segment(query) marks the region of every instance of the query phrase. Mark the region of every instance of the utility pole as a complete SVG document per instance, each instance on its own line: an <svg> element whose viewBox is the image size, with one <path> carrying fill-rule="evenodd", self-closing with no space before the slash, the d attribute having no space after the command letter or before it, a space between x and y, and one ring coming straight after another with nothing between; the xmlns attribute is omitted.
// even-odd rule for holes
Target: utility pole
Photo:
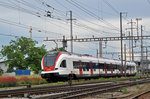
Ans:
<svg viewBox="0 0 150 99"><path fill-rule="evenodd" d="M63 46L64 51L67 46L67 41L65 40L65 36L63 36L62 44Z"/></svg>
<svg viewBox="0 0 150 99"><path fill-rule="evenodd" d="M123 53L122 42L123 44L122 39L122 12L120 12L120 32L121 44L121 69L123 66Z"/></svg>
<svg viewBox="0 0 150 99"><path fill-rule="evenodd" d="M99 41L99 50L100 54L99 57L102 57L102 41Z"/></svg>
<svg viewBox="0 0 150 99"><path fill-rule="evenodd" d="M124 55L125 61L124 65L125 69L124 67L125 74L125 78L126 76L126 44L124 44Z"/></svg>
<svg viewBox="0 0 150 99"><path fill-rule="evenodd" d="M132 42L132 61L134 61L134 57L133 44L133 23L131 18L131 30Z"/></svg>
<svg viewBox="0 0 150 99"><path fill-rule="evenodd" d="M73 54L73 42L72 41L73 37L72 30L72 11L70 11L70 32L71 44L71 51Z"/></svg>
<svg viewBox="0 0 150 99"><path fill-rule="evenodd" d="M97 53L96 54L98 59L98 48L97 50Z"/></svg>
<svg viewBox="0 0 150 99"><path fill-rule="evenodd" d="M147 75L148 73L148 48L146 46L146 71L145 69Z"/></svg>
<svg viewBox="0 0 150 99"><path fill-rule="evenodd" d="M130 41L129 39L129 55L130 57L129 58L131 62L131 48L130 44L131 46ZM129 32L129 38L130 36L130 30Z"/></svg>
<svg viewBox="0 0 150 99"><path fill-rule="evenodd" d="M142 33L143 35L143 26L141 24L141 67L142 71L141 69L142 73L144 72L143 61L143 40L142 35L143 37Z"/></svg>
<svg viewBox="0 0 150 99"><path fill-rule="evenodd" d="M132 49L132 61L134 61L134 56L133 43L133 31L134 27L133 29L133 23L136 23L132 21L132 18L130 23L129 21L129 24L131 24L131 29L130 27L131 31L132 43L131 41Z"/></svg>
<svg viewBox="0 0 150 99"><path fill-rule="evenodd" d="M143 19L141 18L136 18L137 24L137 36L139 36L139 32L138 21Z"/></svg>
<svg viewBox="0 0 150 99"><path fill-rule="evenodd" d="M31 26L29 31L30 35L30 39L32 40L32 28Z"/></svg>
<svg viewBox="0 0 150 99"><path fill-rule="evenodd" d="M72 41L73 37L73 32L72 25L72 21L76 19L72 19L72 11L68 11L70 12L70 19L67 20L70 20L70 37L71 41L70 39L71 43L71 53L73 53L73 39Z"/></svg>

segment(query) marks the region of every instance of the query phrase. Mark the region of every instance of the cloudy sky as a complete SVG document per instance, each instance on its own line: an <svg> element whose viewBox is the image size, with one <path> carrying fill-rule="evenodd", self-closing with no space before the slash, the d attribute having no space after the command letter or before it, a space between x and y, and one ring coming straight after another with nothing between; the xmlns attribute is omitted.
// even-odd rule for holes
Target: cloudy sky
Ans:
<svg viewBox="0 0 150 99"><path fill-rule="evenodd" d="M69 11L72 11L73 15L73 19L75 19L73 22L73 37L83 38L94 37L116 37L120 36L119 29L119 17L120 12L125 12L128 14L123 14L123 31L125 36L128 36L129 32L130 24L126 24L132 20L136 22L135 18L143 18L139 22L139 26L142 25L144 26L144 31L143 35L150 35L150 12L149 14L150 8L150 0L0 0L0 44L3 45L8 45L11 40L15 40L16 38L21 36L30 37L29 31L32 26L32 35L33 39L39 42L39 46L45 43L47 50L57 47L54 42L44 42L43 40L47 37L50 39L61 39L64 34L66 38L70 38L70 25L68 20L70 15ZM99 42L94 42L80 43L74 42L74 52L82 54L88 54L96 56L96 51L99 47ZM120 42L116 41L110 42L103 42L103 53L110 52L120 52ZM140 41L134 41L135 48L133 49L137 52L141 51L140 50ZM114 58L118 59L119 54L103 54L103 57ZM149 46L149 40L144 40L144 46ZM129 42L127 41L122 42L127 45L127 50L129 49L128 46ZM67 50L70 51L70 42L68 42ZM134 29L134 35L138 35L136 29ZM61 47L63 43L58 42L59 47ZM136 23L134 23L134 28L136 28ZM137 57L141 54L136 54ZM0 50L2 48L0 45ZM135 58L138 59L140 58Z"/></svg>

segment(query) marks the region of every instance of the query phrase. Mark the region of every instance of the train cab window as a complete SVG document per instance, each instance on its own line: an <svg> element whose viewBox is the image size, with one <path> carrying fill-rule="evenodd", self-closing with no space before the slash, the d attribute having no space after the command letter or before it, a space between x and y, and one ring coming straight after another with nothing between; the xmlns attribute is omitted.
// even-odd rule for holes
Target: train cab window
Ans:
<svg viewBox="0 0 150 99"><path fill-rule="evenodd" d="M66 60L63 60L60 65L60 67L66 68Z"/></svg>
<svg viewBox="0 0 150 99"><path fill-rule="evenodd" d="M45 67L54 66L57 56L57 54L48 54L44 56L44 65Z"/></svg>

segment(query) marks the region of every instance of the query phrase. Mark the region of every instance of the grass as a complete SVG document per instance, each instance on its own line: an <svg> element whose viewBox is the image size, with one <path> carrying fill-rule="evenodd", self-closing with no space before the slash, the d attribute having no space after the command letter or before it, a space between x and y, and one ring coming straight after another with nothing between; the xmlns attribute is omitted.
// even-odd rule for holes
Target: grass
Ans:
<svg viewBox="0 0 150 99"><path fill-rule="evenodd" d="M16 84L13 85L16 86L24 84L31 84L33 88L33 86L40 86L55 85L68 84L68 81L65 82L61 81L56 82L52 83L47 83L46 80L41 78L41 76L37 75L33 75L35 76L15 76L14 78L18 79L17 80ZM138 76L128 77L124 77L116 78L118 77L114 78L116 77L112 78L104 78L92 79L88 80L86 79L72 80L72 83L76 84L74 83L79 83L93 81L104 81L109 80L107 81L112 80L114 80L115 83L119 83L121 81L117 81L121 79L134 78L134 79L142 77L147 77L147 75L142 75L144 76ZM11 87L9 85L13 86L10 84L7 86L8 85L3 86L2 84L2 87ZM137 89L140 89L141 88L137 83ZM0 79L2 78L4 77L0 77ZM4 89L5 91L5 88Z"/></svg>
<svg viewBox="0 0 150 99"><path fill-rule="evenodd" d="M141 89L141 86L137 84L136 87L137 89Z"/></svg>
<svg viewBox="0 0 150 99"><path fill-rule="evenodd" d="M1 89L3 87L11 87L27 84L29 84L33 85L38 84L42 84L47 83L45 79L43 79L39 76L14 76L12 77L0 77L0 85Z"/></svg>
<svg viewBox="0 0 150 99"><path fill-rule="evenodd" d="M129 92L126 88L122 88L121 91L123 94L128 94Z"/></svg>

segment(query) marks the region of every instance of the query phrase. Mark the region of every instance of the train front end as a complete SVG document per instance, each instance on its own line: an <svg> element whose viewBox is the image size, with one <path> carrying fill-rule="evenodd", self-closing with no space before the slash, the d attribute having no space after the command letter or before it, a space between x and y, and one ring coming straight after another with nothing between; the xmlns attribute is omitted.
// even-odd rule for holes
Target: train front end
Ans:
<svg viewBox="0 0 150 99"><path fill-rule="evenodd" d="M60 52L51 52L46 54L45 54L43 58L42 59L41 64L42 72L41 73L41 77L47 79L51 79L49 78L53 79L53 77L57 77L58 73L59 74L56 67L56 63L58 59L59 53Z"/></svg>

